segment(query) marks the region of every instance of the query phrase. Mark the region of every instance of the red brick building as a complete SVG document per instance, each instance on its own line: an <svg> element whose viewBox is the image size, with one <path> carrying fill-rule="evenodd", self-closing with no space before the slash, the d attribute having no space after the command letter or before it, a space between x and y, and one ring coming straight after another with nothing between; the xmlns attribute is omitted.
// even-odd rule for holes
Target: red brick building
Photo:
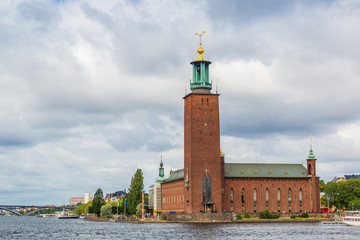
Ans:
<svg viewBox="0 0 360 240"><path fill-rule="evenodd" d="M184 97L184 169L172 172L168 178L160 181L161 185L161 209L157 212L183 212L187 213L206 212L232 212L243 213L247 212L254 213L266 210L273 212L320 212L319 177L316 177L316 160L311 145L306 168L301 164L265 164L243 163L225 163L225 157L220 148L219 105L219 94L211 93L212 85L209 81L209 66L211 62L205 60L202 55L204 51L200 44L198 51L199 57L191 63L193 67L193 77L190 87L192 91ZM159 171L163 173L162 164Z"/></svg>

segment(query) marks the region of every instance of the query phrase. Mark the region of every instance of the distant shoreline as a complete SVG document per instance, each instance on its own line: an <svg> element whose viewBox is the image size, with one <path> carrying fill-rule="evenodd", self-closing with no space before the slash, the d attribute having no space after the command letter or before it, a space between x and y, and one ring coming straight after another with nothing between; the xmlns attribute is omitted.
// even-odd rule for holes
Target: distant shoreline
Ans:
<svg viewBox="0 0 360 240"><path fill-rule="evenodd" d="M242 224L247 223L255 223L253 224L262 223L316 223L324 221L328 221L332 219L320 218L315 218L317 219L309 218L305 218L293 219L289 218L269 219L244 219L232 221L225 221L227 222L221 221L171 221L163 220L147 219L143 220L139 219L123 219L103 218L85 218L84 221L105 222L111 222L134 223L190 223L188 224L197 223L215 223L219 224L232 223Z"/></svg>

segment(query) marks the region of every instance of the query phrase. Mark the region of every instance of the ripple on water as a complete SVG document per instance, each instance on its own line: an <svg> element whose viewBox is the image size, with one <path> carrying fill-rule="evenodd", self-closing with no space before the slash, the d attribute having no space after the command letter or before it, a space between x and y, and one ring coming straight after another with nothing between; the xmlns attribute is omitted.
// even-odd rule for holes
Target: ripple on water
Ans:
<svg viewBox="0 0 360 240"><path fill-rule="evenodd" d="M324 225L320 223L291 223L273 224L269 223L255 224L186 224L165 223L163 224L155 223L140 224L132 223L118 223L96 222L89 222L76 219L61 220L53 218L19 217L8 217L0 216L0 239L265 239L289 239L293 240L300 239L314 239L318 240L329 239L360 239L360 228L341 225Z"/></svg>

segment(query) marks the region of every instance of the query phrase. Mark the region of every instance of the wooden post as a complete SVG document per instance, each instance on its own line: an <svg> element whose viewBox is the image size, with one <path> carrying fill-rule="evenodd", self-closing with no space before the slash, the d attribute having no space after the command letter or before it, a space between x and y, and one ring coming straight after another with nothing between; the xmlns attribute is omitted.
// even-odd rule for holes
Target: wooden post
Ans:
<svg viewBox="0 0 360 240"><path fill-rule="evenodd" d="M142 219L145 219L144 204L144 195L145 191L142 191Z"/></svg>

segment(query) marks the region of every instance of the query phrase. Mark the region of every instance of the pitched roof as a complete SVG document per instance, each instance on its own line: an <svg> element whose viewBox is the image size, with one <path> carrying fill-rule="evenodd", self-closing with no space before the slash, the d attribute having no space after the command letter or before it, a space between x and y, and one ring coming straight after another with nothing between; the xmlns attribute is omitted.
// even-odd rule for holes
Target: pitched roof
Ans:
<svg viewBox="0 0 360 240"><path fill-rule="evenodd" d="M306 168L301 164L275 164L253 163L225 163L225 177L245 177L243 178L250 177L255 178L257 177L262 178L266 177L275 178L306 178L308 177Z"/></svg>
<svg viewBox="0 0 360 240"><path fill-rule="evenodd" d="M176 181L177 180L184 179L184 169L179 169L181 170L172 171L170 175L165 181L166 182Z"/></svg>
<svg viewBox="0 0 360 240"><path fill-rule="evenodd" d="M351 179L355 179L360 178L360 174L358 175L353 174L351 175L345 175L345 179L348 179L346 180Z"/></svg>

